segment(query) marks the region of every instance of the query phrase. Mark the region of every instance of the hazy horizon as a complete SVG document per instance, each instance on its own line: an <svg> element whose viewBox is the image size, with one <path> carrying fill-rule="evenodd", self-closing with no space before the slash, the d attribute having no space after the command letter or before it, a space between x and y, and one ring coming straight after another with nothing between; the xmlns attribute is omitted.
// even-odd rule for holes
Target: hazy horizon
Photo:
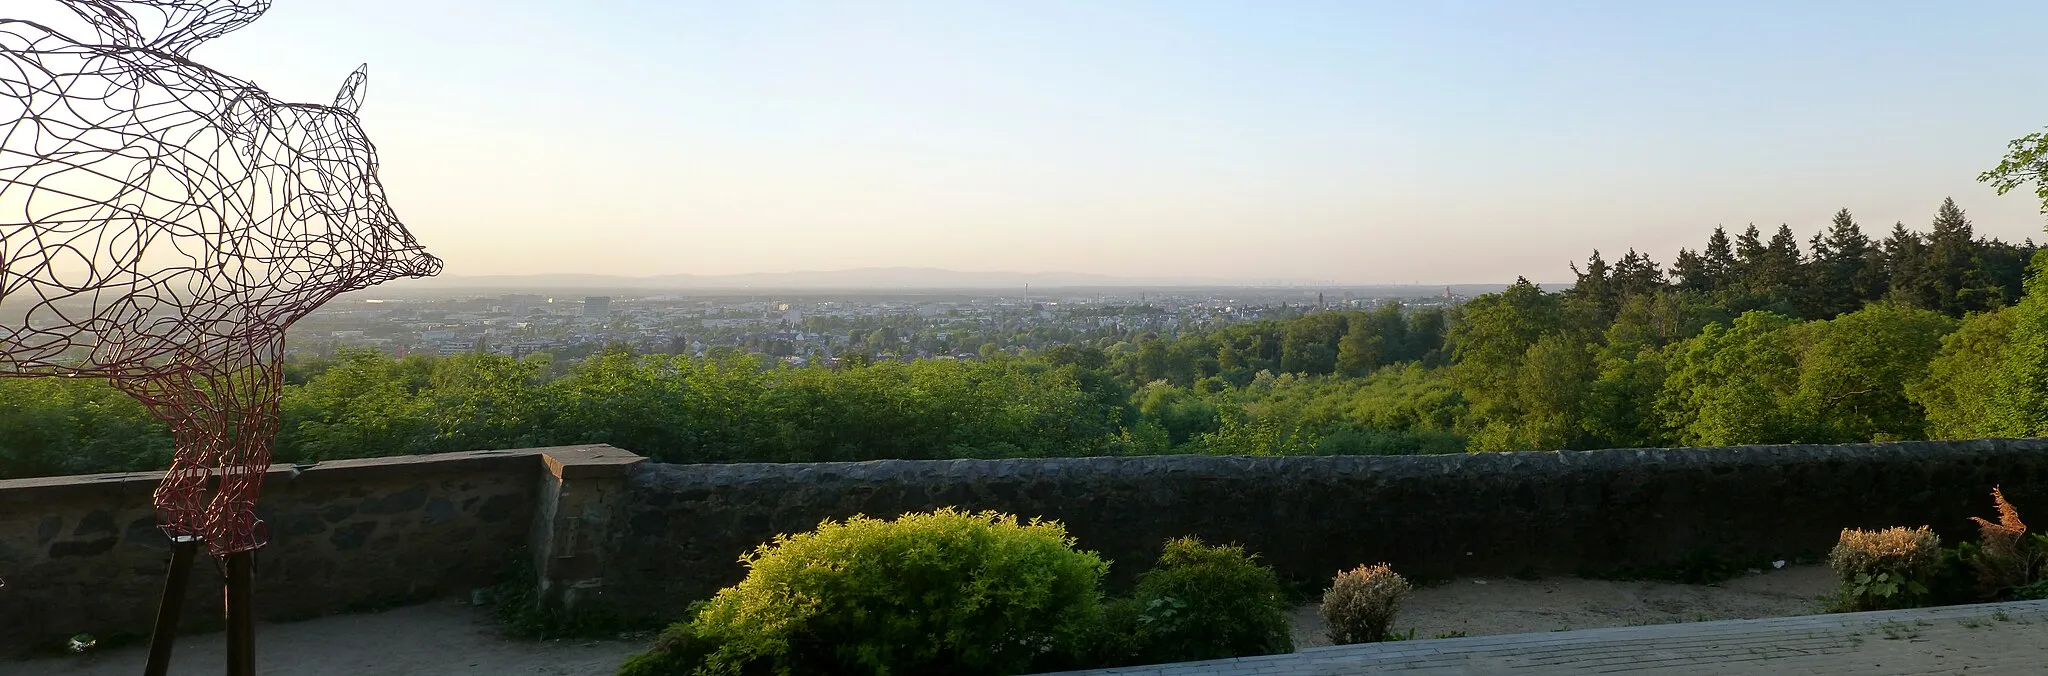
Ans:
<svg viewBox="0 0 2048 676"><path fill-rule="evenodd" d="M938 267L910 266L868 266L849 268L749 272L720 274L674 273L641 275L594 273L445 274L434 278L397 280L389 284L420 286L448 286L480 280L535 280L589 278L595 280L635 280L653 282L667 280L706 283L759 278L770 280L793 278L861 277L885 275L952 277L992 280L1013 277L1016 284L1071 286L1159 286L1204 287L1266 286L1337 287L1378 286L1389 287L1506 286L1514 280L1416 280L1377 282L1346 282L1342 280L1289 277L1260 278L1183 275L1146 276L1075 272L1064 270L962 270ZM1571 283L1570 274L1530 278L1531 282L1546 286ZM890 288L945 288L942 283L925 287L897 283ZM997 286L995 281L977 281L976 286ZM847 288L875 288L852 286Z"/></svg>
<svg viewBox="0 0 2048 676"><path fill-rule="evenodd" d="M1803 241L1846 206L1874 237L1898 222L1923 230L1943 197L1954 196L1984 235L2016 241L2042 232L2032 198L1996 196L1973 178L1997 162L2007 140L2037 130L2048 96L2035 82L2034 28L2048 18L2042 3L1750 2L1675 5L1616 2L1304 3L1254 7L1215 3L684 3L413 2L280 0L258 23L197 50L195 60L259 84L286 101L326 102L356 63L371 64L364 126L379 149L389 198L412 232L458 276L535 274L710 275L900 267L1158 277L1325 280L1346 284L1468 283L1569 278L1565 265L1598 247L1612 259L1632 247L1667 263L1681 246L1698 248L1712 227L1790 224Z"/></svg>

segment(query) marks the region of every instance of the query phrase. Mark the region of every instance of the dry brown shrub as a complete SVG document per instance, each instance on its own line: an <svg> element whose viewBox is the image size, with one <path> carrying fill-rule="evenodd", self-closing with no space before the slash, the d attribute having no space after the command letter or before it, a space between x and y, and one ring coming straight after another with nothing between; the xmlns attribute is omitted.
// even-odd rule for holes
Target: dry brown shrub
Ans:
<svg viewBox="0 0 2048 676"><path fill-rule="evenodd" d="M1327 624L1330 641L1338 645L1385 641L1402 599L1412 586L1386 564L1382 563L1339 572L1323 598L1319 612Z"/></svg>
<svg viewBox="0 0 2048 676"><path fill-rule="evenodd" d="M2026 584L2031 581L2035 555L2026 544L2027 527L2009 502L2004 498L2000 489L1995 487L1992 493L2000 519L1996 523L1977 517L1970 517L1978 524L1980 532L1979 553L1969 561L1977 574L1981 592L1988 596L1995 596L2006 590Z"/></svg>

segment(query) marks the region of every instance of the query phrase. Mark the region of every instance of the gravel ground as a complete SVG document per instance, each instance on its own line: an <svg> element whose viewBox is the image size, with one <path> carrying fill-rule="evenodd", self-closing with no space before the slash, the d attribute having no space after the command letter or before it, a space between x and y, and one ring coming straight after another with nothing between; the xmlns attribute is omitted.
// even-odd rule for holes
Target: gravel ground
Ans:
<svg viewBox="0 0 2048 676"><path fill-rule="evenodd" d="M1520 580L1509 578L1460 580L1414 590L1404 602L1395 623L1396 631L1414 630L1416 639L1456 635L1475 636L1732 619L1745 619L1815 614L1822 611L1820 597L1835 590L1835 579L1825 566L1795 566L1750 575L1714 585L1689 585L1642 581L1629 582L1567 578ZM1330 645L1315 605L1304 605L1291 613L1297 648Z"/></svg>

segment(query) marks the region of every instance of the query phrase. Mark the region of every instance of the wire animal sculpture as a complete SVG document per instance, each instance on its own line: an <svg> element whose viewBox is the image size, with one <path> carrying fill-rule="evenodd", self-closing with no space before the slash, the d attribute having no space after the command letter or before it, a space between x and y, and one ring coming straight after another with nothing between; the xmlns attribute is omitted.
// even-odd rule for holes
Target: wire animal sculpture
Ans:
<svg viewBox="0 0 2048 676"><path fill-rule="evenodd" d="M254 551L267 539L255 509L277 428L284 332L295 322L339 294L398 278L438 275L442 262L425 252L392 212L378 178L376 153L358 122L368 71L360 68L347 78L332 105L281 103L255 85L191 61L194 47L252 23L270 6L269 0L57 0L89 24L95 35L70 36L33 21L0 18L0 377L60 376L102 378L140 401L172 429L176 455L154 498L162 528L175 540L202 541L216 557Z"/></svg>
<svg viewBox="0 0 2048 676"><path fill-rule="evenodd" d="M366 68L349 76L332 106L280 103L254 85L190 61L193 47L255 21L270 4L267 0L63 0L98 31L92 40L75 39L30 21L0 20L0 254L0 376L104 377L170 424L176 443L176 458L156 497L164 529L174 536L200 536L216 556L258 548L264 541L253 511L276 429L283 334L292 323L339 294L404 276L429 276L441 269L395 218L378 179L376 154L355 116L365 96ZM151 12L164 29L148 35L126 5ZM220 486L207 500L208 477L219 470Z"/></svg>

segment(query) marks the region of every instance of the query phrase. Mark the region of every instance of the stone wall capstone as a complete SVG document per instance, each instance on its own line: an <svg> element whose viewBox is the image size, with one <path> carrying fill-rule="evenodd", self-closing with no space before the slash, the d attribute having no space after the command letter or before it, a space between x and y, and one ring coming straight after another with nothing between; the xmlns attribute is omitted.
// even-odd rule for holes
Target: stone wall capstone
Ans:
<svg viewBox="0 0 2048 676"><path fill-rule="evenodd" d="M1948 540L1975 537L1969 515L1991 515L1990 489L1999 484L2024 514L2048 511L2048 440L1979 440L1811 446L1768 446L1382 457L1227 457L1181 456L787 464L675 465L644 463L631 469L606 579L630 613L675 617L689 604L743 578L739 555L779 534L809 531L822 521L860 514L883 518L946 506L1063 521L1080 546L1112 560L1112 583L1122 584L1151 566L1164 539L1186 535L1243 544L1291 580L1317 584L1343 568L1382 560L1415 577L1534 574L1602 574L1673 566L1701 553L1738 561L1822 557L1845 527L1930 524Z"/></svg>

